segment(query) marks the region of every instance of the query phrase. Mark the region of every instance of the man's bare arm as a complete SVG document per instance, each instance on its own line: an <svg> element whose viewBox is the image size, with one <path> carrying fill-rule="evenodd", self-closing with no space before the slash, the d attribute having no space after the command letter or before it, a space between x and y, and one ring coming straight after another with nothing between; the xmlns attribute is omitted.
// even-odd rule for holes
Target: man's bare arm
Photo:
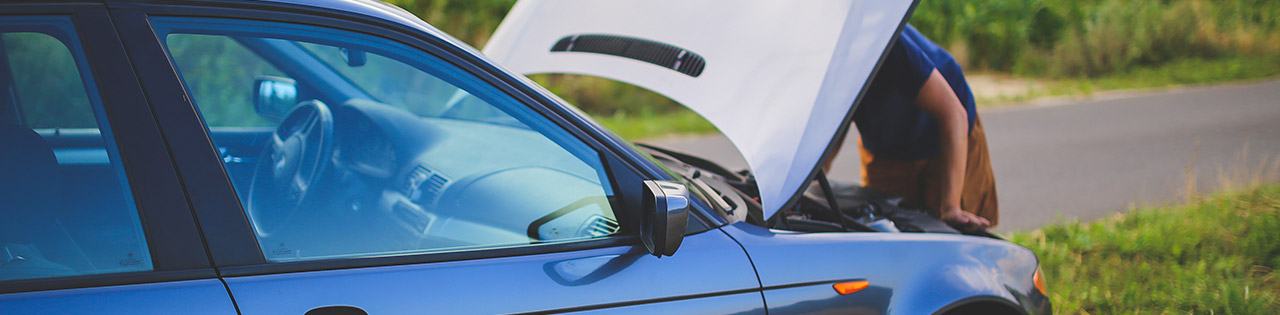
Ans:
<svg viewBox="0 0 1280 315"><path fill-rule="evenodd" d="M967 154L968 119L966 110L945 79L938 71L934 70L919 92L915 104L934 118L939 125L940 162L944 164L944 170L939 175L938 179L942 184L937 196L940 200L939 213L943 220L949 223L972 229L984 229L989 227L989 221L963 211L960 204Z"/></svg>

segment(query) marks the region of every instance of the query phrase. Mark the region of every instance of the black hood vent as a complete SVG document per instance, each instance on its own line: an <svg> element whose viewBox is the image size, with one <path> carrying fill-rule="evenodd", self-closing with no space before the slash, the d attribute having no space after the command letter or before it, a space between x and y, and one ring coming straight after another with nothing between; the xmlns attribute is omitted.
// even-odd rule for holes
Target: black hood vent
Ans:
<svg viewBox="0 0 1280 315"><path fill-rule="evenodd" d="M698 77L705 67L706 61L702 56L691 51L672 45L655 41L623 36L595 34L580 34L567 36L557 41L550 51L555 52L579 52L603 54L622 57L637 60L667 68L694 77Z"/></svg>

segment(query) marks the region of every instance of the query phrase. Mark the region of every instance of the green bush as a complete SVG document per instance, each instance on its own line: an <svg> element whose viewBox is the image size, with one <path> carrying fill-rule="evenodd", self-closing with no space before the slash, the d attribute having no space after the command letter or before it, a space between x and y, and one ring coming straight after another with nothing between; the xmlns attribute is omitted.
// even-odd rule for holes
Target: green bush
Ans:
<svg viewBox="0 0 1280 315"><path fill-rule="evenodd" d="M1009 70L1027 49L1033 33L1040 37L1047 33L1052 36L1053 30L1037 30L1033 32L1028 26L1033 24L1032 19L1042 7L1038 2L1028 1L986 0L973 1L923 1L916 10L911 21L914 26L931 39L940 44L951 47L958 60L972 66L998 70ZM1038 37L1034 41L1043 42L1046 38ZM1042 13L1042 15L1049 15L1054 13Z"/></svg>
<svg viewBox="0 0 1280 315"><path fill-rule="evenodd" d="M382 0L392 4L401 7L447 33L475 47L482 47L517 0Z"/></svg>
<svg viewBox="0 0 1280 315"><path fill-rule="evenodd" d="M1211 42L1209 33L1213 27L1208 24L1203 12L1197 10L1195 2L1185 1L1166 6L1156 2L1129 2L1111 1L1103 4L1091 18L1083 22L1083 31L1075 31L1068 35L1065 42L1052 52L1055 57L1050 68L1051 74L1074 76L1098 76L1117 72L1137 66L1150 66L1159 65L1177 58L1212 58L1229 49L1228 44Z"/></svg>
<svg viewBox="0 0 1280 315"><path fill-rule="evenodd" d="M911 21L921 32L950 49L967 68L1003 72L1039 77L1098 77L1137 68L1156 66L1176 60L1192 58L1209 59L1236 56L1274 56L1280 53L1280 2L1261 0L1226 0L1214 1L1192 0L1139 1L1123 0L1001 0L941 1L924 0L916 11Z"/></svg>

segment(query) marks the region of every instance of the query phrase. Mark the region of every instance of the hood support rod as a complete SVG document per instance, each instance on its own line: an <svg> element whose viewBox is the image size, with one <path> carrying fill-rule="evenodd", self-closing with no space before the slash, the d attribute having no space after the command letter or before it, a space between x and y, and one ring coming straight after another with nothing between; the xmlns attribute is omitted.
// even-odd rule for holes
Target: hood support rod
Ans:
<svg viewBox="0 0 1280 315"><path fill-rule="evenodd" d="M838 202L832 186L825 173L826 171L819 168L816 178L824 194L832 213L841 226L847 230L852 230L866 232L880 232L844 214L838 204Z"/></svg>

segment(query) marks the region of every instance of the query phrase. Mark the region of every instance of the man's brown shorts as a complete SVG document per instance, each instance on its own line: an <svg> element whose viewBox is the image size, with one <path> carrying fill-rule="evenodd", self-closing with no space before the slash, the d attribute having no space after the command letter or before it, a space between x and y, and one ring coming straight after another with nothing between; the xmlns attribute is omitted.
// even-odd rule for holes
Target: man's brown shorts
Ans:
<svg viewBox="0 0 1280 315"><path fill-rule="evenodd" d="M943 164L936 158L908 161L876 157L859 143L862 160L862 185L904 197L911 202L924 205L932 211L938 211L940 200L940 185L938 173L943 171ZM960 206L965 210L987 219L994 227L998 222L998 206L994 175L991 167L985 133L980 119L976 119L968 138L967 158Z"/></svg>

